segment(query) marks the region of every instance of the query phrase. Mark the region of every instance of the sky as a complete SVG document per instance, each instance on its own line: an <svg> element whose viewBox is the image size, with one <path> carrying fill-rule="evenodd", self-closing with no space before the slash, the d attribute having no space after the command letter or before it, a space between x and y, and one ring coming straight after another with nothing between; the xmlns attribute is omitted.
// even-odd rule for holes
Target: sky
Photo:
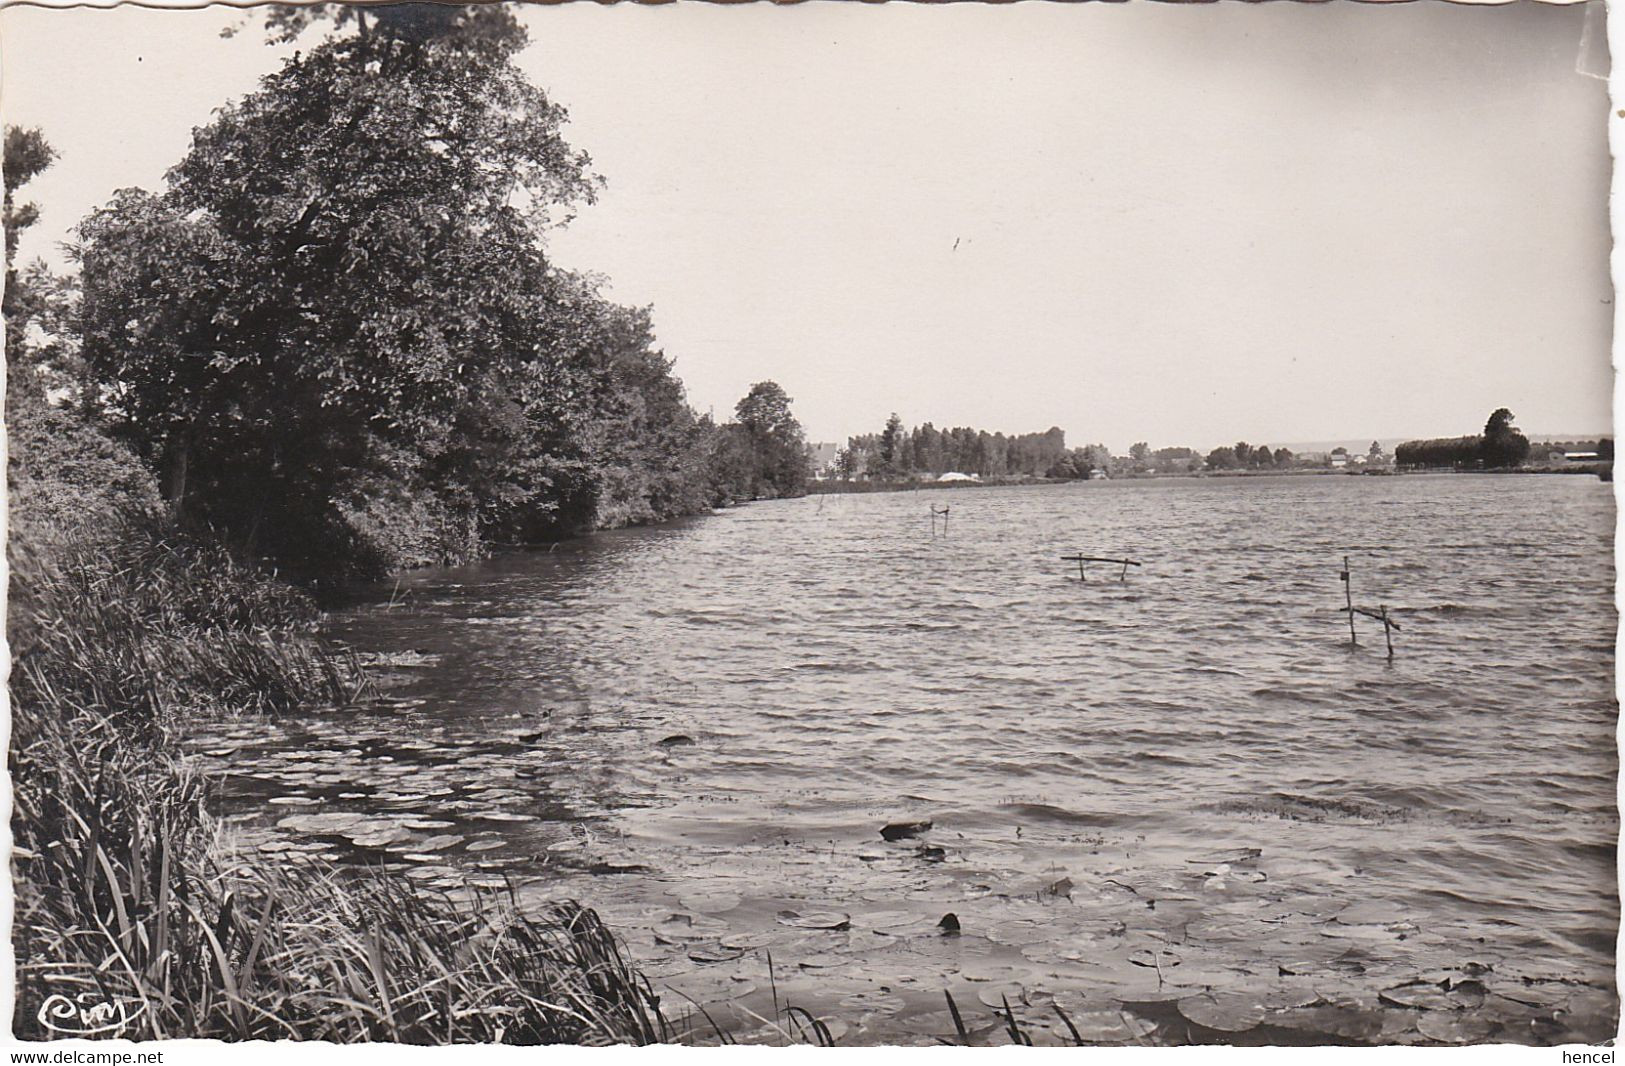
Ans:
<svg viewBox="0 0 1625 1066"><path fill-rule="evenodd" d="M1454 435L1479 431L1491 409L1508 405L1529 433L1597 433L1612 427L1606 82L1576 69L1606 70L1604 42L1579 5L1170 4L1106 5L563 5L524 11L533 42L521 65L572 117L566 135L608 180L600 199L548 239L555 262L606 275L615 300L653 307L658 336L697 408L724 418L754 381L779 381L813 441L878 431L893 410L907 422L1029 433L1060 425L1071 443L1186 445ZM26 191L46 213L22 251L58 262L73 224L123 186L156 189L215 107L250 90L292 50L267 46L239 10L168 11L12 8L0 13L0 110L7 123L42 126L61 159Z"/></svg>

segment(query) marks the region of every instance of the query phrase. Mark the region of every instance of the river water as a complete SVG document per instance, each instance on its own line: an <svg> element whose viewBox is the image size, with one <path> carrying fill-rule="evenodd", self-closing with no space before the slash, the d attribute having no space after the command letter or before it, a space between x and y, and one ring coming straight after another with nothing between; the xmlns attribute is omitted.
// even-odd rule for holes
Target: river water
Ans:
<svg viewBox="0 0 1625 1066"><path fill-rule="evenodd" d="M225 722L192 740L203 764L226 775L225 811L260 861L294 861L308 852L394 866L430 886L515 879L526 901L569 896L599 908L663 991L668 1012L746 1039L770 1039L775 998L823 1016L843 1043L921 1043L956 1032L943 992L951 993L974 1040L998 1041L1006 1001L1036 1042L1070 1039L1054 1004L1093 1042L1552 1042L1613 1036L1617 831L1611 487L1586 476L1444 476L1191 479L820 497L757 504L654 529L610 533L473 567L412 573L331 620L331 635L377 663L389 700L274 722ZM1339 571L1348 556L1355 603L1388 609L1400 626L1389 661L1380 623L1361 617L1351 647ZM1089 564L1084 582L1062 554L1132 556L1141 568ZM882 826L927 820L931 828L888 842ZM928 512L951 506L947 536Z"/></svg>

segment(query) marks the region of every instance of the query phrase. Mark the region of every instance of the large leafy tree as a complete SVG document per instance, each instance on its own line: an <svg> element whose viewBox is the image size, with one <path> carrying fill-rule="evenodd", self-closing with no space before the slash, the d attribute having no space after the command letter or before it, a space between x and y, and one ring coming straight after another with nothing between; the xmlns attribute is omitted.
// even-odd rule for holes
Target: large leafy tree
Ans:
<svg viewBox="0 0 1625 1066"><path fill-rule="evenodd" d="M7 414L14 422L26 409L43 407L48 392L61 388L72 371L75 352L67 324L72 288L69 281L53 274L40 260L19 267L15 259L22 234L37 223L41 214L38 204L20 199L20 190L52 165L57 155L39 128L6 127L4 134L4 202L0 212L5 234L5 286L2 307L6 324Z"/></svg>
<svg viewBox="0 0 1625 1066"><path fill-rule="evenodd" d="M601 301L578 299L573 282L551 270L542 252L545 229L595 193L589 161L562 137L565 114L514 66L525 34L502 7L405 6L331 11L338 33L294 58L245 99L220 110L156 194L127 189L81 225L82 321L91 397L161 472L171 504L288 563L321 570L341 556L362 569L464 550L483 530L541 523L585 483L595 366L572 357L603 316ZM321 11L274 12L277 32L296 35Z"/></svg>
<svg viewBox="0 0 1625 1066"><path fill-rule="evenodd" d="M803 430L790 409L791 399L782 387L770 380L755 384L736 406L735 415L754 460L751 476L752 495L768 494L779 497L805 494L810 465Z"/></svg>
<svg viewBox="0 0 1625 1066"><path fill-rule="evenodd" d="M1481 448L1484 465L1488 467L1510 467L1519 465L1527 460L1531 446L1524 434L1514 425L1515 416L1508 408L1500 408L1491 414L1485 426Z"/></svg>

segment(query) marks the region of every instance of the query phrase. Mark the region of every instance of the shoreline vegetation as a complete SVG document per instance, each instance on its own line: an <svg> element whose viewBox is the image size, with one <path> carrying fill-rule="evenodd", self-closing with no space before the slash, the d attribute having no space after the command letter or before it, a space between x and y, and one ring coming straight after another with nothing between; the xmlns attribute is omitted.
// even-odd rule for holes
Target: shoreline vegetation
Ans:
<svg viewBox="0 0 1625 1066"><path fill-rule="evenodd" d="M1080 479L1034 478L993 478L942 481L936 480L873 480L845 482L832 479L811 481L807 488L808 495L831 495L918 491L956 490L1006 487L1033 487L1066 484ZM1385 471L1381 473L1407 476L1426 476L1459 474L1504 475L1590 475L1611 482L1611 463L1571 463L1559 466L1500 468L1483 469L1439 467ZM1130 474L1106 480L1143 481L1186 479L1214 479L1223 480L1264 477L1360 476L1377 472L1339 469L1303 469L1261 470L1194 471L1182 474Z"/></svg>
<svg viewBox="0 0 1625 1066"><path fill-rule="evenodd" d="M811 482L804 436L779 385L758 382L723 425L692 411L644 309L612 305L591 278L556 268L544 255L546 228L592 198L601 180L560 134L566 115L517 71L524 33L501 7L269 8L271 39L311 43L245 99L221 107L156 193L126 189L80 224L71 277L14 262L18 238L40 215L15 195L56 157L42 131L7 129L5 139L6 320L13 811L17 1037L51 1039L54 1005L75 1014L79 1001L121 1004L129 1037L605 1044L710 1038L688 1018L674 1019L591 910L572 903L527 912L502 890L428 894L387 873L346 870L320 859L237 855L206 806L212 788L183 757L177 740L199 716L265 716L374 698L362 664L319 638L319 594L412 566L475 560L501 547L660 521L750 499L977 484L906 481L898 419L872 442L876 466L858 469L866 445L848 447L848 481ZM1018 437L951 431L946 439L982 448L990 485L1085 479L1111 456L1066 448L1059 429ZM1280 473L1289 455L1237 445L1214 474ZM941 434L917 433L926 470L949 462ZM1193 469L1205 461L1186 448L1139 456ZM785 1008L785 1039L828 1036ZM1012 1041L1026 1040L1006 1008Z"/></svg>
<svg viewBox="0 0 1625 1066"><path fill-rule="evenodd" d="M861 492L972 485L1016 485L1091 480L1277 475L1463 472L1522 473L1589 473L1612 480L1613 439L1534 446L1514 424L1514 413L1501 407L1491 415L1482 434L1447 439L1403 441L1390 456L1376 440L1364 454L1354 454L1344 447L1301 454L1244 441L1212 449L1205 457L1189 447L1152 448L1144 441L1133 444L1126 455L1116 455L1103 444L1067 448L1065 431L1055 426L1044 432L1010 436L962 427L939 430L928 422L908 430L894 412L882 432L851 437L845 446L819 445L830 458L808 486L809 493Z"/></svg>
<svg viewBox="0 0 1625 1066"><path fill-rule="evenodd" d="M318 594L411 566L475 560L505 541L549 539L703 512L736 498L799 494L804 444L782 388L758 382L722 426L694 413L654 336L649 311L610 304L592 279L556 268L544 255L544 229L592 196L599 180L559 133L565 117L513 64L526 36L502 7L268 8L270 38L311 42L251 94L218 110L157 193L125 189L78 226L71 276L15 262L19 237L41 214L18 193L56 159L43 130L5 130L6 322L13 814L15 1034L452 1043L652 1043L685 1035L592 911L571 903L523 912L508 892L428 893L393 875L340 868L320 859L238 855L207 808L213 789L182 756L178 741L200 716L266 716L369 699L375 693L358 661L320 640ZM83 1012L112 1009L122 1024L86 1032Z"/></svg>

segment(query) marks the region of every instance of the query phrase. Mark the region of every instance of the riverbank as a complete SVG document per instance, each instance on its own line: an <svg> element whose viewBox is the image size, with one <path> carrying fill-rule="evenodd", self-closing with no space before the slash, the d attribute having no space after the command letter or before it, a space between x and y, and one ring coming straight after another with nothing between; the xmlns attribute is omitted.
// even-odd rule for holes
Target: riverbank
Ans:
<svg viewBox="0 0 1625 1066"><path fill-rule="evenodd" d="M1612 463L1580 463L1557 466L1464 470L1446 468L1365 470L1320 468L1225 470L1206 470L1181 473L1137 473L1102 479L1015 478L942 481L931 480L849 481L828 480L809 482L807 495L837 495L915 491L1088 484L1095 480L1123 482L1218 479L1241 479L1265 477L1374 476L1405 476L1445 474L1593 475L1604 481L1612 481Z"/></svg>
<svg viewBox="0 0 1625 1066"><path fill-rule="evenodd" d="M46 456L74 462L41 462L11 469L10 605L13 819L14 948L17 961L14 1036L32 1041L71 1036L409 1042L651 1043L671 1035L652 995L594 912L564 901L539 911L520 909L509 892L474 889L428 896L394 873L343 868L318 853L242 854L211 811L220 786L182 752L181 737L201 718L269 719L305 708L350 705L376 695L356 661L323 644L314 630L320 615L305 594L234 561L224 549L167 521L144 472L106 439L66 431Z"/></svg>

